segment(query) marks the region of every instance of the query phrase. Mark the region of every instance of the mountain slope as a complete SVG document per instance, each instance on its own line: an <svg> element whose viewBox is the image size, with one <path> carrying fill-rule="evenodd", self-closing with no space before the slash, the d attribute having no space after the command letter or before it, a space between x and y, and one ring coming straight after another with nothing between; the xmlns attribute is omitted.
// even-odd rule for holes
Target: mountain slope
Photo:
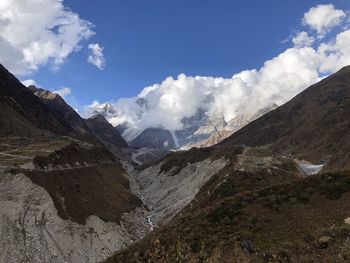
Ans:
<svg viewBox="0 0 350 263"><path fill-rule="evenodd" d="M130 146L135 150L143 148L167 149L171 149L175 148L175 143L172 135L169 131L159 128L149 128L145 130L138 136L134 139L135 140L130 141Z"/></svg>
<svg viewBox="0 0 350 263"><path fill-rule="evenodd" d="M160 159L169 153L172 149L176 148L176 145L173 136L170 131L160 128L147 128L139 135L136 138L129 142L130 147L133 151L133 158L136 162L143 163L147 163L155 161Z"/></svg>
<svg viewBox="0 0 350 263"><path fill-rule="evenodd" d="M198 148L209 147L218 143L222 141L226 138L232 135L233 131L227 130L221 130L223 131L218 131L214 133L207 139L201 141L197 143L186 145L181 148L181 149L185 150L193 148L193 147Z"/></svg>
<svg viewBox="0 0 350 263"><path fill-rule="evenodd" d="M67 130L71 130L70 135L77 138L95 143L101 142L116 156L122 158L126 158L130 153L129 145L125 141L120 135L118 131L101 115L95 115L89 119L85 120L72 108L66 103L62 97L55 93L43 89L39 89L32 85L27 88L32 91L38 98L48 106L52 113L59 122L66 126Z"/></svg>
<svg viewBox="0 0 350 263"><path fill-rule="evenodd" d="M284 153L295 153L310 161L319 163L326 162L330 168L350 169L350 156L348 152L350 145L350 133L349 135L350 121L349 117L350 111L350 66L343 69L309 88L295 97L284 105L249 124L224 141L223 144L242 144L252 146L272 145L270 147Z"/></svg>
<svg viewBox="0 0 350 263"><path fill-rule="evenodd" d="M350 67L346 67L335 74L310 87L289 102L251 123L220 143L212 147L173 153L154 164L142 168L138 173L142 183L142 192L146 199L154 199L152 209L158 228L144 239L104 262L289 262L349 262L350 234L349 218L350 210L350 161L349 157ZM314 162L325 162L325 167L321 174L309 175L299 162L304 159ZM185 200L181 198L191 186L200 188L195 196L185 194ZM203 164L206 170L216 167L209 176L203 177ZM184 208L175 215L179 206ZM177 189L178 185L182 186L184 191ZM168 218L165 224L159 223Z"/></svg>
<svg viewBox="0 0 350 263"><path fill-rule="evenodd" d="M60 134L69 134L70 129L58 121L46 105L10 73L0 64L0 80L1 78L0 87L0 135L23 136L34 135L32 136L48 135L53 133Z"/></svg>
<svg viewBox="0 0 350 263"><path fill-rule="evenodd" d="M88 136L92 134L90 130L83 120L76 111L67 104L61 96L55 93L42 89L37 88L32 85L27 88L32 91L42 102L48 106L55 117L60 123L67 125L67 129L70 129L72 133L76 133L82 136Z"/></svg>
<svg viewBox="0 0 350 263"><path fill-rule="evenodd" d="M0 70L0 223L1 238L0 247L0 262L92 262L99 262L115 252L145 235L151 229L146 217L148 212L135 190L135 185L129 181L128 175L118 157L119 148L112 154L93 133L85 122L59 95L43 90L25 87L1 65ZM113 127L107 126L114 131L110 134L101 132L100 136L125 145Z"/></svg>
<svg viewBox="0 0 350 263"><path fill-rule="evenodd" d="M346 223L350 209L349 203L350 179L350 174L327 174L314 176L307 179L270 184L263 188L254 189L248 186L245 191L239 190L239 183L234 183L238 178L248 183L247 177L253 182L261 177L256 174L232 171L226 182L217 177L204 187L193 202L182 211L168 224L161 227L142 241L119 253L105 262L109 263L136 262L287 262L299 263L306 262L336 262L348 262L350 226ZM212 194L208 196L209 190L215 190Z"/></svg>
<svg viewBox="0 0 350 263"><path fill-rule="evenodd" d="M126 141L122 138L117 129L115 129L102 115L98 114L84 121L90 129L103 144L113 153L117 156L122 157L126 157L127 155L131 155L131 151L129 146Z"/></svg>

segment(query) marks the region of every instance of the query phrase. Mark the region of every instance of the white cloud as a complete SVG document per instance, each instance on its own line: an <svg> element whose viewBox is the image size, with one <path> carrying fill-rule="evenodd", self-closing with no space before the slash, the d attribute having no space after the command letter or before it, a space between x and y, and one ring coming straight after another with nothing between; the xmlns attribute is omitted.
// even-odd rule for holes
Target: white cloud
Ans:
<svg viewBox="0 0 350 263"><path fill-rule="evenodd" d="M342 10L335 9L334 5L330 4L326 5L318 5L311 8L308 12L304 14L303 23L304 25L308 26L317 31L318 35L322 38L329 30L336 26L340 25L345 18L347 14Z"/></svg>
<svg viewBox="0 0 350 263"><path fill-rule="evenodd" d="M50 63L53 69L58 69L71 52L77 51L81 48L80 43L94 34L92 30L93 25L89 22L80 18L78 14L73 12L64 6L62 0L0 0L0 62L15 74L28 74L36 70L42 65Z"/></svg>
<svg viewBox="0 0 350 263"><path fill-rule="evenodd" d="M181 74L176 78L168 77L161 83L144 88L137 97L122 99L115 102L103 103L95 102L85 107L85 116L89 116L97 112L106 112L107 119L115 126L127 122L130 126L124 135L130 140L144 129L150 127L162 127L174 131L184 128L182 119L193 116L201 108L208 116L217 117L223 116L226 121L245 114L252 114L261 109L274 103L280 105L286 102L309 86L320 80L326 75L330 74L345 66L350 65L350 29L338 33L333 40L326 41L322 43L312 44L313 40L308 34L302 32L295 37L293 47L287 49L275 57L265 62L263 66L259 69L246 70L235 74L230 78L194 76L188 76Z"/></svg>
<svg viewBox="0 0 350 263"><path fill-rule="evenodd" d="M129 135L123 134L130 139L147 127L161 127L175 131L183 128L182 119L193 116L200 108L209 116L214 117L223 116L225 120L229 121L237 116L245 114L253 114L260 109L274 103L281 105L308 86L316 82L320 79L318 72L318 56L316 51L309 47L288 49L277 57L265 62L264 66L258 70L249 70L238 73L227 79L218 77L187 76L180 74L176 79L169 77L160 84L156 84L150 87L146 87L137 97L126 99L121 99L114 103L107 104L95 102L85 108L85 114L89 116L98 111L107 111L107 118L114 126L128 121L130 126Z"/></svg>
<svg viewBox="0 0 350 263"><path fill-rule="evenodd" d="M295 36L292 39L292 41L295 47L308 47L312 45L314 43L315 39L314 37L310 36L309 35L307 32L303 31L301 32L300 32Z"/></svg>
<svg viewBox="0 0 350 263"><path fill-rule="evenodd" d="M53 91L53 93L55 93L59 95L64 98L71 94L72 90L70 88L66 87L63 87L58 90Z"/></svg>
<svg viewBox="0 0 350 263"><path fill-rule="evenodd" d="M94 65L101 70L103 70L105 67L106 62L104 57L103 50L104 48L102 47L97 43L94 44L92 43L88 45L88 48L90 52L88 59L88 63L89 63Z"/></svg>

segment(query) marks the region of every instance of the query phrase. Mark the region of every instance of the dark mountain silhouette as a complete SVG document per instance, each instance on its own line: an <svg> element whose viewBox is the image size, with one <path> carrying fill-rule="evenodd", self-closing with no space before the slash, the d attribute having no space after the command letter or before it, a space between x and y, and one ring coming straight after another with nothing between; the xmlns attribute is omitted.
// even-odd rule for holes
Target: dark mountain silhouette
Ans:
<svg viewBox="0 0 350 263"><path fill-rule="evenodd" d="M129 142L129 144L134 153L134 160L140 163L147 163L152 162L158 160L166 155L172 151L176 146L174 139L170 131L160 128L147 128L139 135L136 138Z"/></svg>
<svg viewBox="0 0 350 263"><path fill-rule="evenodd" d="M172 135L170 131L159 128L148 128L143 131L139 136L137 136L134 140L130 141L130 146L134 149L148 148L163 149L172 149L175 147L175 143Z"/></svg>
<svg viewBox="0 0 350 263"><path fill-rule="evenodd" d="M131 155L131 151L129 146L125 140L121 136L117 129L115 129L102 115L98 114L84 121L87 122L86 123L91 130L95 134L97 138L99 138L104 145L116 155L121 157Z"/></svg>
<svg viewBox="0 0 350 263"><path fill-rule="evenodd" d="M45 104L0 64L0 80L1 78L0 87L0 135L3 136L7 135L16 136L37 136L57 134L68 135L71 131L69 126L61 123L56 118L47 105Z"/></svg>
<svg viewBox="0 0 350 263"><path fill-rule="evenodd" d="M62 97L58 94L43 89L37 88L32 85L27 88L30 90L45 104L49 107L51 111L57 120L66 125L68 130L72 130L72 133L83 135L81 136L91 135L91 131L84 121L80 116L72 107L68 105Z"/></svg>

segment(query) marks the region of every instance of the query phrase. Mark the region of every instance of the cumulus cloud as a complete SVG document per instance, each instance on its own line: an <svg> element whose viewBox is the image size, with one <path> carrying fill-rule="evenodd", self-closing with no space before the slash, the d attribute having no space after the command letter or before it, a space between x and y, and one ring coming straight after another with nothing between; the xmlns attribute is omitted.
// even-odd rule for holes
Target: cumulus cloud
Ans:
<svg viewBox="0 0 350 263"><path fill-rule="evenodd" d="M265 62L261 68L242 71L229 78L202 76L188 76L181 74L176 78L168 77L161 83L144 88L137 97L121 99L115 102L101 103L97 101L85 107L85 115L89 116L97 112L104 112L108 120L114 125L128 123L128 128L123 135L130 140L144 129L150 127L161 127L173 131L180 130L184 127L183 120L196 114L199 110L204 112L209 117L223 117L227 122L238 116L255 113L259 110L273 104L281 105L289 100L309 86L320 80L325 76L337 71L342 67L350 64L350 30L345 30L335 35L334 39L315 44L312 37L305 32L299 33L293 40L293 46L287 49L275 57Z"/></svg>
<svg viewBox="0 0 350 263"><path fill-rule="evenodd" d="M86 115L91 115L97 112L107 112L107 119L115 126L126 122L129 126L126 137L131 139L144 129L150 127L160 127L175 131L183 128L183 119L191 117L199 110L204 111L208 117L223 117L227 122L240 115L252 114L261 109L274 103L281 105L305 88L319 80L319 75L317 71L318 57L315 50L309 47L302 48L291 48L271 60L267 61L260 70L249 70L238 73L227 79L218 77L188 76L181 74L175 79L170 76L161 83L145 88L137 97L119 100L115 103L100 103L96 101L85 108Z"/></svg>
<svg viewBox="0 0 350 263"><path fill-rule="evenodd" d="M312 46L313 42L314 44L315 38L311 36L309 36L309 34L307 32L303 31L301 32L300 32L295 36L292 39L292 43L293 41L294 46L299 47L307 47Z"/></svg>
<svg viewBox="0 0 350 263"><path fill-rule="evenodd" d="M331 3L326 5L318 5L311 8L308 12L304 14L303 20L303 24L310 27L315 30L316 30L319 36L322 37L331 29L336 26L340 25L346 16L346 14L343 10L339 10L335 8Z"/></svg>
<svg viewBox="0 0 350 263"><path fill-rule="evenodd" d="M323 43L319 46L318 51L320 58L322 62L320 66L320 72L334 72L342 67L350 64L350 30L346 30L336 35L335 41L328 43Z"/></svg>
<svg viewBox="0 0 350 263"><path fill-rule="evenodd" d="M0 0L0 62L4 64L7 68L16 74L28 74L36 70L42 65L49 63L53 69L58 69L71 52L79 51L81 41L90 37L95 33L92 30L93 25L89 22L80 18L78 14L73 12L64 6L62 0Z"/></svg>
<svg viewBox="0 0 350 263"><path fill-rule="evenodd" d="M92 43L88 45L88 50L89 48L90 53L88 57L88 63L95 65L95 66L101 70L104 70L106 62L104 57L103 50L104 48L102 47L97 43L94 44Z"/></svg>
<svg viewBox="0 0 350 263"><path fill-rule="evenodd" d="M71 94L72 90L70 88L66 87L62 87L58 90L53 91L53 93L55 93L59 95L64 98Z"/></svg>

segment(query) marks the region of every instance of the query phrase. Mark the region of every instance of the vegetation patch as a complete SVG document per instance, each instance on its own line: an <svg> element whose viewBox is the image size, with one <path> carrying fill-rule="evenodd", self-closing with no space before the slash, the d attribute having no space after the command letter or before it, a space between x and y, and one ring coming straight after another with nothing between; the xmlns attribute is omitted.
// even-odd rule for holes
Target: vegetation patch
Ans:
<svg viewBox="0 0 350 263"><path fill-rule="evenodd" d="M350 228L344 221L350 214L350 173L328 173L298 180L293 179L254 189L258 184L252 185L250 189L245 185L239 186L240 178L236 182L226 176L225 182L217 186L219 179L217 175L204 186L195 200L167 225L160 228L148 237L109 259L105 262L331 262L322 260L338 258L340 262L347 262L350 233ZM237 177L243 176L243 172L236 172ZM250 178L261 174L249 174Z"/></svg>

